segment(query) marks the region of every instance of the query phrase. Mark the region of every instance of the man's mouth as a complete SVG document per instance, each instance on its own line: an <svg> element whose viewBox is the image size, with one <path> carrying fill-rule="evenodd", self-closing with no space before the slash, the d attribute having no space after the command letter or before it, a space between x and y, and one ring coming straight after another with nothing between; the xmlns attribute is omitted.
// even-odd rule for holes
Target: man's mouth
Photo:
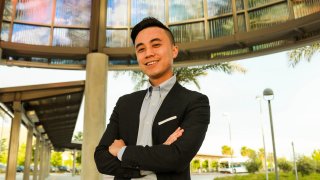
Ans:
<svg viewBox="0 0 320 180"><path fill-rule="evenodd" d="M152 61L148 62L144 65L149 66L150 66L157 63L159 61L155 60L157 61Z"/></svg>

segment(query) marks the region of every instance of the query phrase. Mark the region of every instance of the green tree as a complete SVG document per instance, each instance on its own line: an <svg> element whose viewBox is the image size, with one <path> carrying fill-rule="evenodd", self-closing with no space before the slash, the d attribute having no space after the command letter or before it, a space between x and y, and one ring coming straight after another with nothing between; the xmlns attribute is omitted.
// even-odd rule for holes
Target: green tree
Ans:
<svg viewBox="0 0 320 180"><path fill-rule="evenodd" d="M210 166L214 171L218 171L218 165L219 167L218 162L219 161L212 161L210 165Z"/></svg>
<svg viewBox="0 0 320 180"><path fill-rule="evenodd" d="M50 162L52 166L61 166L62 164L62 152L59 152L53 151L51 155Z"/></svg>
<svg viewBox="0 0 320 180"><path fill-rule="evenodd" d="M223 62L225 63L220 63L209 65L198 66L192 67L178 67L174 68L174 72L177 78L177 81L181 83L182 84L192 83L196 85L199 90L201 88L197 79L198 77L207 75L207 71L210 70L220 71L224 72L228 74L231 74L235 72L245 73L247 70L243 67L235 63L227 62ZM140 89L148 82L148 78L145 74L140 71L120 71L114 75L116 76L116 77L124 73L129 73L129 76L130 74L132 80L137 83L134 88L135 90L139 90Z"/></svg>
<svg viewBox="0 0 320 180"><path fill-rule="evenodd" d="M297 161L297 168L298 172L300 172L303 176L311 174L314 170L314 166L311 158L305 156L301 156Z"/></svg>
<svg viewBox="0 0 320 180"><path fill-rule="evenodd" d="M78 132L73 136L73 140L77 142L82 142L83 140L83 132L80 131ZM79 166L81 163L81 151L76 151L76 162Z"/></svg>
<svg viewBox="0 0 320 180"><path fill-rule="evenodd" d="M315 162L316 166L315 166L317 174L318 173L320 173L320 149L316 150L314 150L312 154L312 158Z"/></svg>
<svg viewBox="0 0 320 180"><path fill-rule="evenodd" d="M299 48L293 50L288 53L289 59L289 64L291 67L295 67L300 61L304 59L309 62L310 62L312 58L315 53L320 52L320 42L316 42L311 45Z"/></svg>
<svg viewBox="0 0 320 180"><path fill-rule="evenodd" d="M224 144L221 148L221 151L223 155L233 155L234 153L233 149L229 146L225 145Z"/></svg>
<svg viewBox="0 0 320 180"><path fill-rule="evenodd" d="M7 161L7 150L6 141L7 141L4 137L2 140L1 138L0 147L1 148L0 155L0 162L2 163L6 163Z"/></svg>
<svg viewBox="0 0 320 180"><path fill-rule="evenodd" d="M285 172L289 172L292 171L293 167L291 163L289 161L288 162L286 158L279 158L278 160L277 158L278 164L279 169Z"/></svg>
<svg viewBox="0 0 320 180"><path fill-rule="evenodd" d="M253 159L257 158L257 152L256 154L255 150L252 149L245 146L241 147L241 152L240 152L242 156L245 156L250 158Z"/></svg>
<svg viewBox="0 0 320 180"><path fill-rule="evenodd" d="M25 159L26 145L25 143L22 143L19 148L18 153L18 160L17 164L20 165L24 165Z"/></svg>
<svg viewBox="0 0 320 180"><path fill-rule="evenodd" d="M207 172L208 171L209 165L208 160L204 160L206 161L203 161L201 166L203 170L204 168Z"/></svg>
<svg viewBox="0 0 320 180"><path fill-rule="evenodd" d="M191 163L191 168L193 172L195 172L199 170L200 168L200 161L198 159L194 159Z"/></svg>

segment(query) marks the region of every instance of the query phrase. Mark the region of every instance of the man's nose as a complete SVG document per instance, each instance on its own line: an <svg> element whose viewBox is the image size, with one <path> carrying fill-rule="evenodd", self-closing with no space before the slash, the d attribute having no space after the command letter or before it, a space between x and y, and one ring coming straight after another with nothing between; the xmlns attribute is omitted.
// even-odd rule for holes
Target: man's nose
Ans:
<svg viewBox="0 0 320 180"><path fill-rule="evenodd" d="M146 58L148 58L154 56L154 52L153 48L146 48Z"/></svg>

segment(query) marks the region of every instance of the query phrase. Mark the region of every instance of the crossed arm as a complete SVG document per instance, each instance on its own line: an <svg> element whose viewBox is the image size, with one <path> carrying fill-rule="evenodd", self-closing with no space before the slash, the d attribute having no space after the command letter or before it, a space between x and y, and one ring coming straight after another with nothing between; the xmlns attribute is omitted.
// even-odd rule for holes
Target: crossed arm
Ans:
<svg viewBox="0 0 320 180"><path fill-rule="evenodd" d="M117 139L109 146L108 150L112 155L116 157L117 156L119 152L122 147L126 146L123 140L121 139ZM167 145L169 145L176 141L179 137L181 137L184 131L184 130L179 127L168 137L168 139L162 144Z"/></svg>
<svg viewBox="0 0 320 180"><path fill-rule="evenodd" d="M153 171L157 173L181 172L187 169L191 160L199 149L204 139L209 122L210 116L210 109L208 100L206 96L198 96L189 102L187 107L184 111L183 121L180 126L181 128L172 133L163 144L148 146L127 145L127 146L120 162L116 156L120 148L125 145L122 140L115 140L119 138L119 125L117 120L118 118L117 110L113 113L110 119L110 122L95 152L95 159L98 171L104 174L108 174L120 177L135 178L141 177L140 170L146 170Z"/></svg>

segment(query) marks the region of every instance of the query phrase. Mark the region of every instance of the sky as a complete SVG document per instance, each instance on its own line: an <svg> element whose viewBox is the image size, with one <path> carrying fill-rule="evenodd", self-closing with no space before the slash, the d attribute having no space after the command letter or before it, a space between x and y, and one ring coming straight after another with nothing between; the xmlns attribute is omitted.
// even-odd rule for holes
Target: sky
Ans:
<svg viewBox="0 0 320 180"><path fill-rule="evenodd" d="M262 111L260 115L260 103L256 98L257 94L261 96L265 88L271 88L274 93L274 98L271 103L276 149L278 157L285 157L291 160L293 155L291 142L293 141L296 154L310 156L314 150L320 149L320 135L319 131L320 123L320 112L318 108L320 105L320 72L318 67L320 67L319 54L315 55L310 63L303 61L294 68L289 67L287 51L274 54L236 61L234 61L247 69L247 74L236 73L229 75L222 72L211 71L205 76L199 78L201 90L197 89L194 85L185 85L187 88L201 92L209 97L211 112L210 124L205 139L201 148L198 153L216 155L221 155L221 146L226 145L231 146L234 150L236 155L240 155L240 150L243 145L256 150L263 147L262 133L264 134L267 153L272 152L272 146L270 122L267 100L261 99ZM56 70L0 66L0 87L7 87L58 82L81 80L85 80L85 71ZM134 91L134 83L128 75L124 75L115 77L113 72L109 72L108 77L107 104L107 123L113 108L118 98L123 95ZM75 132L82 130L83 115L83 111L79 115ZM231 132L229 130L229 123Z"/></svg>

